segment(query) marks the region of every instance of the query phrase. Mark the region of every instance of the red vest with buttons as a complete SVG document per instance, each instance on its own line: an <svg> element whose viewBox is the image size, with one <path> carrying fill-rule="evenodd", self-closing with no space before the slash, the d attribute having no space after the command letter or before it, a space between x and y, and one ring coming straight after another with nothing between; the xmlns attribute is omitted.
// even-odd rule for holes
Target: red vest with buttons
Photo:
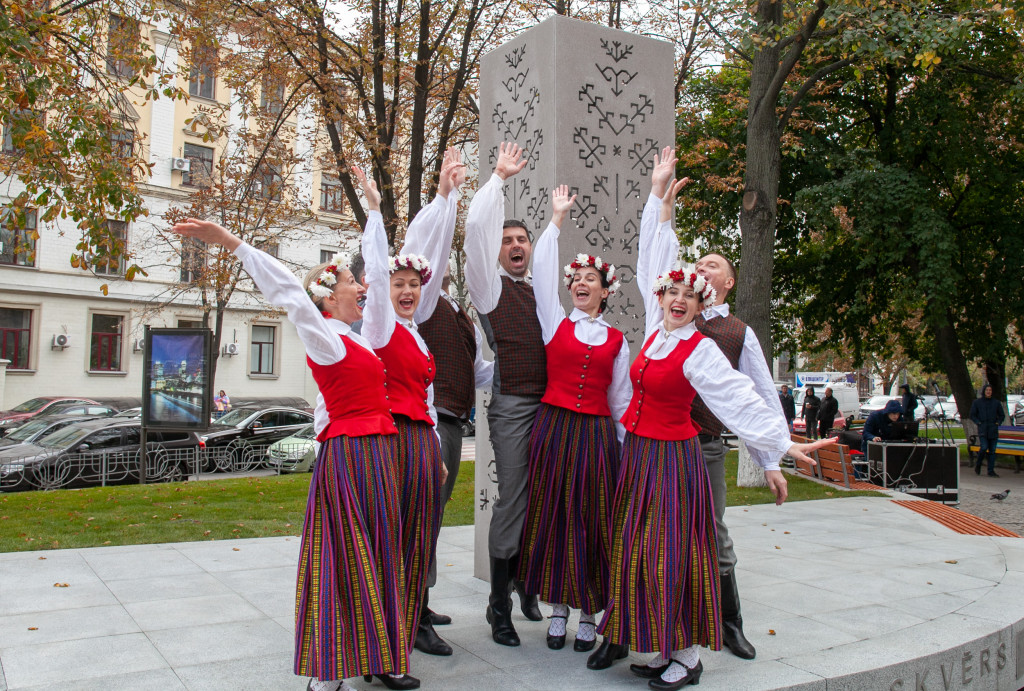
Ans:
<svg viewBox="0 0 1024 691"><path fill-rule="evenodd" d="M422 421L432 425L436 423L429 415L427 391L434 379L436 371L433 355L423 353L409 329L398 323L390 340L384 347L375 349L384 366L386 394L393 415L403 415L415 421Z"/></svg>
<svg viewBox="0 0 1024 691"><path fill-rule="evenodd" d="M670 354L662 359L648 359L646 353L657 333L650 337L631 367L630 376L633 392L629 407L621 419L626 431L649 438L668 441L682 441L696 436L701 428L691 419L690 412L696 391L682 373L683 364L704 336L696 332L687 340L678 342Z"/></svg>
<svg viewBox="0 0 1024 691"><path fill-rule="evenodd" d="M318 365L307 356L307 362L325 402L329 418L327 426L317 437L320 442L339 436L357 437L378 434L395 434L397 431L388 409L388 402L385 397L385 382L384 365L376 355L342 334L346 352L344 359L329 365Z"/></svg>
<svg viewBox="0 0 1024 691"><path fill-rule="evenodd" d="M606 342L596 346L587 345L575 337L575 323L566 317L560 324L553 338L545 347L547 364L547 383L542 402L569 410L593 415L610 416L611 412L608 405L607 392L612 380L615 359L623 345L623 337L620 331L609 327Z"/></svg>

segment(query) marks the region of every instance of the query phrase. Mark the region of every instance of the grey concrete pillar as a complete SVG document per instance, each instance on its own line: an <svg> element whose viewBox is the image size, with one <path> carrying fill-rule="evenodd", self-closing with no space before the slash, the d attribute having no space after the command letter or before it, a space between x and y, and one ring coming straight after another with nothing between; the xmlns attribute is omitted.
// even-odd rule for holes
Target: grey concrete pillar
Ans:
<svg viewBox="0 0 1024 691"><path fill-rule="evenodd" d="M513 141L527 150L528 166L506 185L506 216L524 221L536 239L550 221L551 187L567 183L578 196L569 221L563 226L560 241L561 265L567 264L578 251L600 256L616 266L624 287L611 301L605 318L628 337L634 357L642 344L644 318L640 290L651 290L634 282L640 217L650 189L650 174L654 154L674 141L674 53L672 44L590 23L555 15L482 57L480 84L480 184L491 176L500 141ZM487 530L490 516L489 505L479 499L493 499L497 489L488 466L493 460L489 442L478 424L476 491L476 576L487 579ZM571 310L571 299L565 290L562 303Z"/></svg>

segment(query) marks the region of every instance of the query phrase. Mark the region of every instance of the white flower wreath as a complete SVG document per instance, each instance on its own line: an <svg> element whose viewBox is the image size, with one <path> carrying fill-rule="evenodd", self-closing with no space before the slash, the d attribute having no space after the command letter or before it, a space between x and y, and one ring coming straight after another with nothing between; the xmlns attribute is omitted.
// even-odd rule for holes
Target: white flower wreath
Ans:
<svg viewBox="0 0 1024 691"><path fill-rule="evenodd" d="M614 265L604 262L600 256L595 256L579 253L571 263L563 267L564 273L563 283L567 288L571 286L574 274L578 270L585 267L592 267L598 270L604 277L608 285L609 297L621 288L621 282L615 274L615 269Z"/></svg>
<svg viewBox="0 0 1024 691"><path fill-rule="evenodd" d="M428 283L432 274L429 261L425 256L413 254L401 254L389 258L389 273L394 273L399 270L406 269L412 269L420 273L422 285Z"/></svg>

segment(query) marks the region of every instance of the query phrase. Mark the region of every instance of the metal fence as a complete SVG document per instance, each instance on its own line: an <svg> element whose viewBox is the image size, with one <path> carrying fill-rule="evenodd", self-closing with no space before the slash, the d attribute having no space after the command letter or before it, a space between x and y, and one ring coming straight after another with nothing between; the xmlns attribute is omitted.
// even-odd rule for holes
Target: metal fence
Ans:
<svg viewBox="0 0 1024 691"><path fill-rule="evenodd" d="M8 452L0 461L0 492L6 492L133 484L140 483L143 453L138 448L78 453L55 452L21 456ZM148 484L187 480L202 474L221 473L240 473L269 469L275 472L303 472L311 469L315 458L312 442L302 443L251 444L236 442L225 446L209 448L193 447L171 448L149 443L145 457L145 479Z"/></svg>

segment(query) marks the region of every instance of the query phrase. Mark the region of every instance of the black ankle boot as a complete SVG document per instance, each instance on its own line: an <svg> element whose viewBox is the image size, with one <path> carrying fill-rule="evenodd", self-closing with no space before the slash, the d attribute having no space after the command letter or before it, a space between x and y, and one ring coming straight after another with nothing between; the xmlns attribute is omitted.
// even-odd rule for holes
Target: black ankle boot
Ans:
<svg viewBox="0 0 1024 691"><path fill-rule="evenodd" d="M721 579L721 610L723 630L723 644L735 655L743 659L754 659L756 652L754 647L746 638L743 632L738 590L734 574L722 574Z"/></svg>
<svg viewBox="0 0 1024 691"><path fill-rule="evenodd" d="M628 647L624 645L614 644L610 643L609 639L605 638L598 650L589 656L587 663L588 668L594 670L600 670L607 669L617 660L624 658L628 655Z"/></svg>
<svg viewBox="0 0 1024 691"><path fill-rule="evenodd" d="M520 555L517 554L510 559L510 565L512 580L512 587L518 595L520 600L520 605L522 612L526 618L532 621L542 621L544 618L539 607L539 595L527 593L524 581L518 578Z"/></svg>
<svg viewBox="0 0 1024 691"><path fill-rule="evenodd" d="M520 639L512 623L511 614L511 600L509 594L509 584L512 574L510 560L491 557L491 590L489 596L489 602L486 612L486 618L492 629L492 637L497 644L514 647L520 645Z"/></svg>
<svg viewBox="0 0 1024 691"><path fill-rule="evenodd" d="M420 680L408 674L398 677L393 677L387 674L377 674L375 675L364 675L364 681L371 682L374 676L378 679L389 689L401 690L416 689L420 688Z"/></svg>
<svg viewBox="0 0 1024 691"><path fill-rule="evenodd" d="M429 655L448 656L453 655L453 650L434 630L428 606L429 596L429 589L424 593L420 619L414 643L414 648Z"/></svg>

